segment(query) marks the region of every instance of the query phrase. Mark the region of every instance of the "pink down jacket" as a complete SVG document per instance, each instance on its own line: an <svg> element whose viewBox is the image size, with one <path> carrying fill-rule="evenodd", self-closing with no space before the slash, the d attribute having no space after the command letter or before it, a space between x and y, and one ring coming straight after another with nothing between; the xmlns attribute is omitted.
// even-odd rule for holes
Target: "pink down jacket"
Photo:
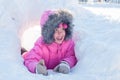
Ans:
<svg viewBox="0 0 120 80"><path fill-rule="evenodd" d="M36 67L36 66L41 59L44 59L46 67L48 68L46 69L52 69L56 66L62 61L64 61L68 62L68 63L70 67L70 68L74 67L77 62L77 60L75 54L74 47L74 43L72 39L68 40L62 42L62 44L58 44L54 42L51 44L45 44L42 40L42 38L39 38L36 42L34 46L30 51L26 52L22 55L24 59L24 64L28 69L30 72L35 73Z"/></svg>

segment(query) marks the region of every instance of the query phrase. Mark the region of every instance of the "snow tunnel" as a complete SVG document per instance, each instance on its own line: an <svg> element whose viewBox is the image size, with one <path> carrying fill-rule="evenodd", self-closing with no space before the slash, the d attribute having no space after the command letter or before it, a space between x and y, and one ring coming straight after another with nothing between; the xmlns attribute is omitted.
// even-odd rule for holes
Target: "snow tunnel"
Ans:
<svg viewBox="0 0 120 80"><path fill-rule="evenodd" d="M116 29L110 28L108 27L112 24L109 22L104 20L101 16L99 17L96 16L91 13L87 10L82 7L78 4L78 0L51 0L53 1L47 0L48 1L42 0L11 0L0 0L0 52L0 80L9 80L7 79L14 80L65 80L119 80L120 78L119 74L120 74L119 70L120 72L119 64L120 66L119 59L120 53L119 45L117 46L119 47L114 47L116 46L114 43L119 44L119 40L118 36L114 36L117 34L120 34L119 31L119 25L118 28L114 22L112 25L117 28ZM49 71L50 75L46 76L35 74L30 73L27 69L23 64L23 60L20 53L21 45L26 44L22 46L24 46L28 49L32 46L34 41L40 33L39 34L40 28L39 23L40 17L44 10L51 9L60 9L64 8L72 10L77 16L75 16L75 25L76 25L75 29L75 33L78 34L77 38L78 40L76 46L76 54L79 61L77 65L76 65L74 69L72 69L71 73L66 75L64 74L55 73L51 71ZM25 38L25 40L26 40L26 36L31 38L35 37L33 38L35 39L29 42L25 41L21 41ZM96 24L100 24L98 25L96 27ZM112 44L109 45L109 43L113 43Z"/></svg>
<svg viewBox="0 0 120 80"><path fill-rule="evenodd" d="M63 74L58 75L53 73L53 74L52 76L52 74L47 77L40 75L36 75L31 73L27 70L23 64L23 60L21 56L20 51L22 44L24 44L24 39L26 33L28 32L25 31L33 31L33 34L28 34L27 35L27 37L32 37L32 35L34 35L34 31L38 30L38 33L35 33L36 34L38 35L40 30L39 22L41 14L44 10L51 9L63 8L66 6L64 5L63 7L63 2L65 2L65 0L64 1L58 0L52 1L48 1L47 4L44 0L40 0L34 1L33 0L29 1L30 0L23 1L11 0L13 1L5 0L1 0L0 3L0 15L1 19L0 24L0 31L2 32L0 35L0 39L1 37L0 43L2 43L2 45L0 47L1 52L0 56L3 57L0 59L0 63L3 65L0 68L0 72L1 74L0 79L3 80L9 80L7 79L16 80L40 80L38 79L47 80L54 80L54 78L53 75L55 76L56 76L55 80L60 80L60 77L64 77L66 78L65 80L69 78L70 75L72 75L73 74L68 75L61 75ZM27 41L25 42L27 45L32 45L34 41L36 39L34 39L32 43L32 44L26 43ZM27 47L28 50L30 47ZM66 0L67 3L68 0ZM60 4L55 4L58 3ZM71 1L70 3L72 3ZM24 46L26 45L22 45ZM36 37L37 39L37 36Z"/></svg>

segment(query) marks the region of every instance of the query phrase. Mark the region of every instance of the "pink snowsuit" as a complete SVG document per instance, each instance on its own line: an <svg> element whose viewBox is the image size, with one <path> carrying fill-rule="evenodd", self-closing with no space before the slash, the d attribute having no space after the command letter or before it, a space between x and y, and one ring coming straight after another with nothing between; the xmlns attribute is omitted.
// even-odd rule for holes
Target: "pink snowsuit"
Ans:
<svg viewBox="0 0 120 80"><path fill-rule="evenodd" d="M65 61L68 62L68 63L70 67L70 68L74 67L77 62L77 60L75 54L74 47L74 43L72 39L68 40L62 42L62 44L58 44L54 42L51 44L45 44L42 40L42 38L39 38L32 49L28 52L27 52L23 55L25 67L26 66L30 72L35 73L36 66L41 59L44 59L46 67L48 68L46 69L52 69L58 65L61 61Z"/></svg>

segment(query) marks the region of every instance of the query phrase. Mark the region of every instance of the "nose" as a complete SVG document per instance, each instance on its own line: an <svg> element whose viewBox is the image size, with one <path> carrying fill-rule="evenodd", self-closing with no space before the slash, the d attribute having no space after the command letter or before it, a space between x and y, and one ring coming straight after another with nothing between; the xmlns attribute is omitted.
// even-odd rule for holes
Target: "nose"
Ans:
<svg viewBox="0 0 120 80"><path fill-rule="evenodd" d="M58 34L61 34L62 32L63 31L58 31Z"/></svg>

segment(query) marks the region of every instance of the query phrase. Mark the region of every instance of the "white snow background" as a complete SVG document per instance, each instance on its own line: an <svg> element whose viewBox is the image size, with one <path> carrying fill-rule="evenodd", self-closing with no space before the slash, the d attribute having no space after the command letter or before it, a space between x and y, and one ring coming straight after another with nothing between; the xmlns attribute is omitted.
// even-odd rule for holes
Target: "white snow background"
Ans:
<svg viewBox="0 0 120 80"><path fill-rule="evenodd" d="M93 3L91 4L78 4L78 0L0 0L0 80L120 80L120 26L120 5L118 4ZM51 70L49 70L49 75L47 76L40 75L38 74L31 74L23 64L23 60L21 56L20 51L21 45L27 49L29 50L33 45L35 41L40 35L40 28L39 23L40 17L43 12L44 11L50 9L70 9L74 16L74 23L75 25L74 30L73 37L76 43L75 49L77 58L79 60L77 64L71 71L69 74L66 74L56 73Z"/></svg>

